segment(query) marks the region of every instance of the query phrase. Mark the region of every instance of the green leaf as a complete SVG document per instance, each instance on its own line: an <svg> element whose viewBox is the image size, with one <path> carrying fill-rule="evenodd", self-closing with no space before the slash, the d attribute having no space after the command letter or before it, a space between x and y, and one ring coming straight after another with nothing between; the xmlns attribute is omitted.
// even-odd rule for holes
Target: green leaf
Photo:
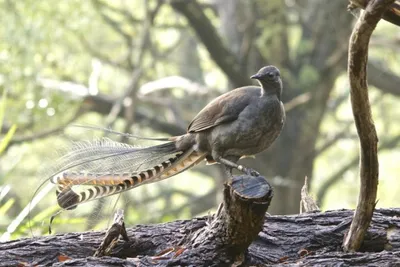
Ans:
<svg viewBox="0 0 400 267"><path fill-rule="evenodd" d="M0 215L5 216L5 215L7 212L12 206L15 202L15 199L11 198L13 199L8 199L6 203L5 203L1 206L0 207Z"/></svg>
<svg viewBox="0 0 400 267"><path fill-rule="evenodd" d="M0 155L1 155L8 145L12 138L17 128L17 127L14 123L5 136L0 142Z"/></svg>

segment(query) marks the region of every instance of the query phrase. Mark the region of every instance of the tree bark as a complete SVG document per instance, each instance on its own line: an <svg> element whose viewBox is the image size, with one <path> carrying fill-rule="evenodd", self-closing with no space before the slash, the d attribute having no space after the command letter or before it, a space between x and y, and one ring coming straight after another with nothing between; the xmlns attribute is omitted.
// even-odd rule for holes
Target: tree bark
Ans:
<svg viewBox="0 0 400 267"><path fill-rule="evenodd" d="M243 262L244 266L254 265L295 266L322 266L326 265L365 266L397 266L400 262L400 209L379 209L374 212L373 219L359 253L346 253L340 252L343 238L349 227L353 214L352 210L340 210L321 213L305 213L300 215L284 216L266 216L263 225L262 230L242 257L236 259L237 263ZM127 230L131 242L120 241L113 251L111 257L96 258L92 256L104 237L105 232L94 232L72 233L11 241L0 244L0 266L15 266L22 262L34 264L65 266L122 266L153 266L163 266L189 263L192 258L186 258L184 262L180 262L182 256L193 253L179 255L169 260L157 259L153 256L178 244L190 234L209 227L209 217L203 217L193 219L153 225L138 225ZM203 264L197 262L196 266L213 266L205 255ZM207 253L214 254L214 258L218 259L217 253L211 245ZM207 249L208 245L204 244L203 249ZM60 260L70 259L61 263ZM64 259L58 256L65 255Z"/></svg>
<svg viewBox="0 0 400 267"><path fill-rule="evenodd" d="M354 119L360 142L360 190L358 202L354 217L349 231L345 238L343 245L345 251L357 251L361 245L366 231L369 226L376 203L376 198L378 185L379 169L377 150L378 139L371 111L368 92L367 77L368 48L371 35L386 9L395 1L393 0L375 0L368 3L365 11L358 21L354 28L350 39L348 65L348 72L351 90L351 101Z"/></svg>

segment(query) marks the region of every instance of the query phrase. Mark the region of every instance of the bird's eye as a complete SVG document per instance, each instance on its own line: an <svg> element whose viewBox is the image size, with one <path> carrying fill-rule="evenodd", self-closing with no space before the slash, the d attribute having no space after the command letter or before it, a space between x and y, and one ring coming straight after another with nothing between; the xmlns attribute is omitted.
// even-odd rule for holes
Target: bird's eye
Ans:
<svg viewBox="0 0 400 267"><path fill-rule="evenodd" d="M270 72L267 74L268 78L274 78L275 74L274 76L274 73Z"/></svg>

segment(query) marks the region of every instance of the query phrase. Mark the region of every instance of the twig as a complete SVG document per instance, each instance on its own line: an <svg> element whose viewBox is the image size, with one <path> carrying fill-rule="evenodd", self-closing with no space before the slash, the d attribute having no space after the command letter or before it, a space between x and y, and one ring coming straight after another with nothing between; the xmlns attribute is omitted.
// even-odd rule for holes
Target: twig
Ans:
<svg viewBox="0 0 400 267"><path fill-rule="evenodd" d="M308 190L308 178L306 175L304 184L301 190L300 212L300 213L309 212L320 211L319 207L318 206L315 202L313 198L309 195Z"/></svg>
<svg viewBox="0 0 400 267"><path fill-rule="evenodd" d="M120 236L126 241L130 241L126 231L124 221L124 211L122 210L117 210L114 216L114 220L113 224L108 230L102 242L99 247L96 251L94 255L94 257L98 257L107 256L110 254L112 249L114 248L118 241Z"/></svg>
<svg viewBox="0 0 400 267"><path fill-rule="evenodd" d="M377 153L377 145L378 139L372 117L368 94L367 76L368 49L370 37L378 22L389 5L393 4L395 0L375 0L368 3L365 11L358 21L354 28L350 38L348 66L348 72L351 89L351 102L355 123L360 141L360 191L358 203L350 229L343 242L343 248L346 252L358 250L363 242L365 234L370 224L375 206L378 182L379 168Z"/></svg>

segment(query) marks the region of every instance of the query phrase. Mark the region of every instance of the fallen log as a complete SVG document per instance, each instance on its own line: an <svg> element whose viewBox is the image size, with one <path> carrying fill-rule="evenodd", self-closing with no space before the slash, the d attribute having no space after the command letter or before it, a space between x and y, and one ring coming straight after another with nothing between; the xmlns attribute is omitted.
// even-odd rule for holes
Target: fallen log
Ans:
<svg viewBox="0 0 400 267"><path fill-rule="evenodd" d="M324 265L359 266L397 266L400 262L400 209L376 209L371 224L361 248L361 252L355 253L343 253L341 246L344 235L348 230L353 214L352 210L339 210L287 216L266 216L261 231L241 258L235 259L238 263L243 262L244 265L264 265L289 266L293 264L300 266ZM134 266L150 266L185 265L190 261L190 257L180 262L182 254L169 260L154 260L154 256L174 246L191 234L209 226L210 217L203 217L190 220L180 220L167 223L151 225L138 225L127 230L130 242L120 241L114 249L110 257L96 258L92 256L104 237L105 231L61 234L36 238L30 238L11 241L0 244L0 266L15 266L20 263L65 266L111 266L115 265ZM218 258L218 253L210 244L208 252ZM208 244L202 244L206 250ZM59 256L64 254L65 258Z"/></svg>
<svg viewBox="0 0 400 267"><path fill-rule="evenodd" d="M118 258L89 258L97 247L96 256L110 255L115 257L130 258L128 264L144 266L151 265L165 266L170 265L220 266L234 263L238 259L244 259L244 252L262 229L265 214L272 198L272 189L265 178L260 176L256 177L245 175L233 177L229 183L225 184L223 202L215 215L205 219L198 219L198 223L190 223L179 228L171 229L171 225L166 224L164 229L160 229L155 232L145 226L139 228L151 230L148 232L126 232L122 214L118 213L114 225L107 233L99 247L99 234L88 233L60 235L7 242L0 245L0 266L25 266L48 265L56 264L60 266L65 265L71 266L92 265L99 266L113 264L109 261L119 261ZM118 237L121 233L125 241L118 245ZM86 262L93 259L92 263Z"/></svg>

